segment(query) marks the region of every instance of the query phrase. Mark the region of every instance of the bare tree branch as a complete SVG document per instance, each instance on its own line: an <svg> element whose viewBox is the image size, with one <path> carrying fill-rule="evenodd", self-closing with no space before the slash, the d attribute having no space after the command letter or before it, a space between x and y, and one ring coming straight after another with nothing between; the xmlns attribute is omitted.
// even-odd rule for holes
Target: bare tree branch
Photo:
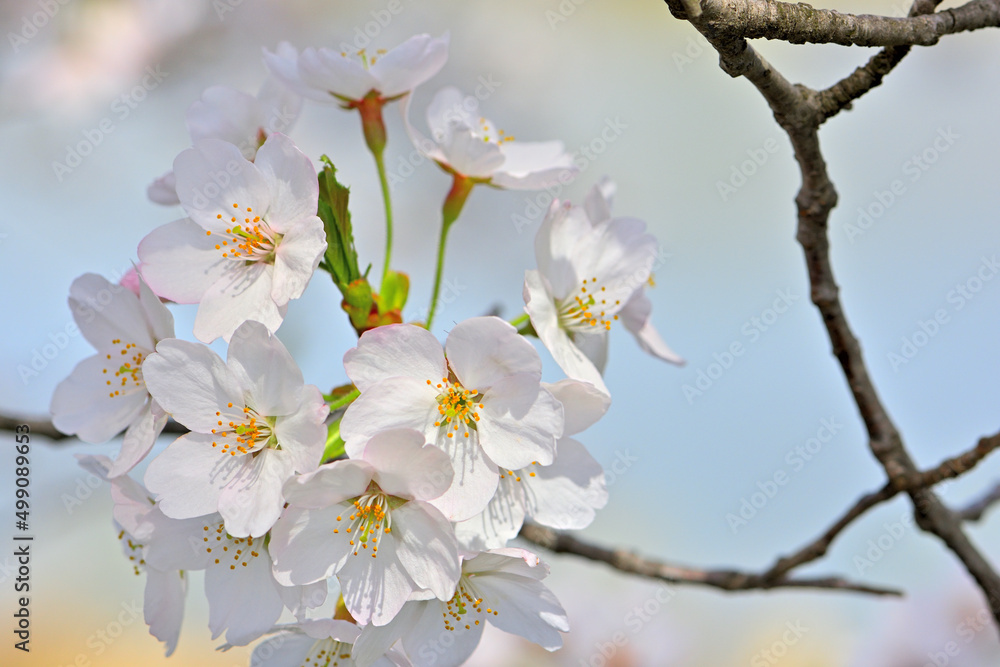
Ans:
<svg viewBox="0 0 1000 667"><path fill-rule="evenodd" d="M809 43L833 43L842 45L877 46L934 45L944 35L990 27L1000 26L1000 0L973 0L959 7L939 13L905 17L843 14L832 10L816 9L805 3L794 4L772 0L702 0L700 16L694 17L685 12L687 19L720 35L745 39L762 38L785 41L796 44Z"/></svg>
<svg viewBox="0 0 1000 667"><path fill-rule="evenodd" d="M911 50L911 46L893 46L884 48L863 66L856 69L852 74L826 89L818 92L816 101L825 120L844 110L850 109L853 101L859 98L875 87L879 86L884 78ZM910 9L909 16L913 17L933 12L942 0L917 0Z"/></svg>
<svg viewBox="0 0 1000 667"><path fill-rule="evenodd" d="M828 218L837 201L837 192L829 178L817 131L824 119L815 90L792 85L752 49L745 38L766 36L759 32L764 25L770 25L768 36L794 41L813 41L770 24L760 10L763 5L780 13L770 18L788 17L790 24L808 17L806 36L819 36L810 26L829 25L832 34L847 28L856 32L859 24L801 5L795 6L749 0L708 0L702 4L703 15L689 19L720 54L720 65L729 75L746 77L766 99L778 124L788 133L802 177L802 185L796 199L798 218L797 238L803 250L810 283L810 296L819 313L869 437L869 447L886 472L890 484L904 489L918 469L904 446L902 437L881 401L869 375L861 349L843 310L829 255ZM960 517L943 505L931 490L921 488L907 490L914 505L916 522L922 529L935 535L958 557L984 593L1000 626L1000 577L963 531ZM1000 14L995 2L974 2L943 14L871 24L913 30L919 25L966 26L966 14ZM677 18L688 18L685 8L678 0L665 0ZM751 4L762 22L754 26L746 13ZM740 19L722 19L726 11L734 11ZM921 43L910 40L901 42L883 41L883 45L898 43Z"/></svg>
<svg viewBox="0 0 1000 667"><path fill-rule="evenodd" d="M962 455L947 459L934 468L908 476L904 485L889 482L880 489L863 496L839 519L818 538L791 555L779 559L763 576L767 579L781 579L792 569L817 559L825 555L836 537L850 524L870 509L893 498L900 492L930 487L946 479L957 477L969 471L992 451L1000 447L1000 433L986 438L981 438L975 447Z"/></svg>
<svg viewBox="0 0 1000 667"><path fill-rule="evenodd" d="M964 521L973 522L978 522L990 508L1000 500L1000 483L997 483L991 490L976 501L957 511L957 515Z"/></svg>
<svg viewBox="0 0 1000 667"><path fill-rule="evenodd" d="M814 578L783 578L771 580L757 574L728 570L702 570L669 564L661 561L647 559L625 549L611 549L584 542L571 535L532 524L524 524L519 537L555 553L567 553L606 564L622 572L677 584L700 585L730 591L769 590L779 588L797 588L824 589L857 592L878 595L902 595L901 591L877 586L855 583L836 577Z"/></svg>

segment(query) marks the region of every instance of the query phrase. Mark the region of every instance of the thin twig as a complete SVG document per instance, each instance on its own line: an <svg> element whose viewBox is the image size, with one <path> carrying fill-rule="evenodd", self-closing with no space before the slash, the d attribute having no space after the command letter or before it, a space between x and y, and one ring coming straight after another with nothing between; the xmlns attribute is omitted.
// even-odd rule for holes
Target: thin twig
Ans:
<svg viewBox="0 0 1000 667"><path fill-rule="evenodd" d="M619 571L676 584L700 585L733 592L785 588L802 588L847 591L878 595L898 596L902 594L900 590L871 585L856 583L838 577L765 579L762 575L731 570L704 570L668 564L662 561L645 558L625 549L612 549L585 542L569 534L555 531L533 524L524 524L520 533L521 538L555 553L565 553L604 563Z"/></svg>

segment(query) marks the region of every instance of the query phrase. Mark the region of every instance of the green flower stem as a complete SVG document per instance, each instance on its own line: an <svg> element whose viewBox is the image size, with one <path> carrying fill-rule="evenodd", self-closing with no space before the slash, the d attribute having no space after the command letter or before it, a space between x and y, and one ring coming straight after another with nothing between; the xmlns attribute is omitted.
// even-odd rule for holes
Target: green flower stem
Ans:
<svg viewBox="0 0 1000 667"><path fill-rule="evenodd" d="M324 396L324 399L327 403L331 412L346 406L353 402L357 398L360 396L360 390L355 389L343 397L335 399L333 394Z"/></svg>
<svg viewBox="0 0 1000 667"><path fill-rule="evenodd" d="M516 328L519 328L530 319L528 313L524 313L516 318L510 321L510 324Z"/></svg>
<svg viewBox="0 0 1000 667"><path fill-rule="evenodd" d="M445 199L442 210L442 225L437 254L434 284L425 327L429 330L432 324L437 305L442 276L446 245L447 235L452 225L458 218L470 193L475 185L475 181L465 176L455 173L452 187Z"/></svg>
<svg viewBox="0 0 1000 667"><path fill-rule="evenodd" d="M384 265L380 282L380 292L381 292L390 268L391 255L393 242L393 219L390 190L387 179L384 158L384 152L379 152L374 154L375 159L380 181L385 213L386 227L386 245Z"/></svg>

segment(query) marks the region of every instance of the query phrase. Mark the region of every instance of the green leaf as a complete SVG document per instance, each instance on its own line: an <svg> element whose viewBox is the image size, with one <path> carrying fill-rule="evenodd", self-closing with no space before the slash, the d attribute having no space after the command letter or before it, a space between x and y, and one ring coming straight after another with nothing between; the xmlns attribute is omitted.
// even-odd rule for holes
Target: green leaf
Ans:
<svg viewBox="0 0 1000 667"><path fill-rule="evenodd" d="M319 201L317 214L323 222L328 246L325 254L323 267L330 272L335 283L346 298L346 290L351 283L362 277L354 244L350 214L348 206L349 196L349 189L338 182L336 178L336 168L325 154L321 159L325 165L319 176Z"/></svg>
<svg viewBox="0 0 1000 667"><path fill-rule="evenodd" d="M409 279L406 274L397 272L391 270L387 272L385 279L382 284L381 291L377 297L377 302L379 313L383 314L393 311L401 311L405 305L407 300L409 287Z"/></svg>

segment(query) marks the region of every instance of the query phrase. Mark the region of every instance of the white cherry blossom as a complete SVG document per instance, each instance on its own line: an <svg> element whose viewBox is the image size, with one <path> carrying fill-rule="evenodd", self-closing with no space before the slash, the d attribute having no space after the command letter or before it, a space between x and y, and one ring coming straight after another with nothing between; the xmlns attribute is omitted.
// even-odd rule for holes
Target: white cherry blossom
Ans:
<svg viewBox="0 0 1000 667"><path fill-rule="evenodd" d="M525 308L538 335L568 377L587 381L607 392L602 376L607 356L608 334L614 322L620 319L646 352L668 362L680 364L684 361L668 347L650 322L651 304L643 289L650 284L658 247L655 237L647 233L645 222L632 218L610 218L610 202L613 185L605 181L592 189L584 207L554 201L536 236L535 247L538 269L526 271L524 287Z"/></svg>
<svg viewBox="0 0 1000 667"><path fill-rule="evenodd" d="M552 464L557 440L563 434L563 407L540 382L542 366L537 351L508 323L496 317L478 317L454 326L443 349L433 334L420 327L404 324L380 327L363 334L357 346L345 355L345 369L362 394L348 409L340 426L349 456L357 457L368 438L383 429L413 427L448 454L455 469L455 481L445 494L431 502L453 522L469 518L483 511L498 486L500 468L519 469L535 462L545 465Z"/></svg>
<svg viewBox="0 0 1000 667"><path fill-rule="evenodd" d="M124 554L131 564L136 575L146 574L143 606L144 618L151 634L165 644L166 656L170 656L176 648L181 630L187 586L187 575L179 569L157 569L146 562L147 544L152 532L152 526L149 522L151 516L158 512L149 493L142 486L126 475L111 478L112 462L107 457L77 455L78 463L91 473L111 483L111 496L114 503L113 513L115 525Z"/></svg>
<svg viewBox="0 0 1000 667"><path fill-rule="evenodd" d="M383 430L366 443L358 458L330 463L286 483L284 493L290 505L271 531L270 549L275 561L274 570L277 580L286 585L313 583L337 574L347 610L360 623L385 624L391 620L415 590L428 590L441 599L451 598L459 573L458 548L453 531L445 517L426 501L436 498L448 488L453 474L446 454L426 443L420 433L411 429Z"/></svg>
<svg viewBox="0 0 1000 667"><path fill-rule="evenodd" d="M225 86L213 86L206 89L198 100L189 107L185 115L187 128L193 143L206 139L215 138L236 145L247 160L253 161L259 148L273 132L287 133L295 123L301 111L302 98L271 75L264 83L256 96ZM164 205L176 205L181 203L176 190L176 178L171 170L157 179L147 190L148 197L156 203ZM287 54L288 44L278 50Z"/></svg>
<svg viewBox="0 0 1000 667"><path fill-rule="evenodd" d="M337 619L316 619L288 626L278 626L276 634L255 647L251 660L252 667L287 667L303 665L311 667L357 667L353 655L353 645L361 631L356 624ZM411 663L400 653L393 649L389 649L369 663L374 667L408 667Z"/></svg>
<svg viewBox="0 0 1000 667"><path fill-rule="evenodd" d="M426 116L431 135L429 139L407 121L407 129L416 147L448 173L479 183L485 183L507 189L540 189L569 181L577 172L570 154L566 153L563 145L560 141L532 142L518 141L487 119L474 113L478 108L478 101L449 86L442 89L436 94L427 110ZM409 97L404 102L404 115L408 118Z"/></svg>
<svg viewBox="0 0 1000 667"><path fill-rule="evenodd" d="M378 96L384 102L406 94L435 75L447 61L449 37L447 33L441 37L433 38L426 34L416 35L389 51L370 54L363 49L355 53L337 49L308 47L300 53L286 43L281 43L275 54L264 50L264 61L273 74L302 96L321 102L339 102L349 106L353 102L359 102L370 95Z"/></svg>
<svg viewBox="0 0 1000 667"><path fill-rule="evenodd" d="M125 429L121 450L110 470L111 477L121 475L129 471L148 454L167 421L167 416L155 399L151 398L145 383L142 365L159 341L174 337L173 317L148 286L140 281L138 296L126 287L112 283L97 274L85 274L74 281L70 290L69 303L77 328L99 353L80 362L69 377L58 385L53 395L50 408L54 426L64 433L73 434L88 443L104 443Z"/></svg>
<svg viewBox="0 0 1000 667"><path fill-rule="evenodd" d="M216 139L205 139L180 154L174 164L178 196L189 217L156 228L138 245L142 276L157 295L179 303L199 303L193 331L198 339L207 343L221 336L228 341L234 331L245 319L261 322L273 332L280 326L290 300L301 297L327 247L323 223L317 215L318 183L314 165L285 135L274 133L261 146L253 163L247 160L236 145Z"/></svg>
<svg viewBox="0 0 1000 667"><path fill-rule="evenodd" d="M286 607L299 617L304 617L306 609L318 607L325 601L327 589L324 581L313 586L287 587L277 583L272 573L272 560L267 548L265 537L237 537L228 532L222 516L217 513L179 520L170 518L158 510L147 515L146 561L152 567L164 570L205 571L204 588L209 606L209 625L213 639L225 632L227 642L234 645L245 645L269 631Z"/></svg>
<svg viewBox="0 0 1000 667"><path fill-rule="evenodd" d="M462 573L454 596L445 602L435 599L409 601L389 624L380 627L371 625L364 628L353 649L358 667L366 667L400 638L405 652L416 667L456 667L464 663L477 647L487 622L508 633L519 635L552 652L562 646L561 632L570 631L566 613L549 589L540 582L548 573L548 567L533 554L522 549L500 549L484 553L463 562Z"/></svg>
<svg viewBox="0 0 1000 667"><path fill-rule="evenodd" d="M464 548L474 551L502 548L518 534L526 518L530 518L537 523L560 530L579 530L588 526L596 516L596 511L606 504L608 497L603 469L581 443L569 437L587 428L603 416L610 405L610 397L589 383L572 380L563 380L557 383L543 385L563 404L565 411L565 436L558 441L555 460L548 466L533 464L518 470L501 470L498 488L486 509L476 516L455 524L456 535Z"/></svg>
<svg viewBox="0 0 1000 667"><path fill-rule="evenodd" d="M281 342L260 323L250 321L238 329L229 348L227 363L204 345L177 340L162 341L143 367L150 390L166 411L192 431L178 438L150 463L144 479L165 515L182 520L219 511L225 521L225 532L236 537L263 536L276 521L285 502L280 488L294 474L316 470L325 444L327 407L318 388L305 384L300 370Z"/></svg>

